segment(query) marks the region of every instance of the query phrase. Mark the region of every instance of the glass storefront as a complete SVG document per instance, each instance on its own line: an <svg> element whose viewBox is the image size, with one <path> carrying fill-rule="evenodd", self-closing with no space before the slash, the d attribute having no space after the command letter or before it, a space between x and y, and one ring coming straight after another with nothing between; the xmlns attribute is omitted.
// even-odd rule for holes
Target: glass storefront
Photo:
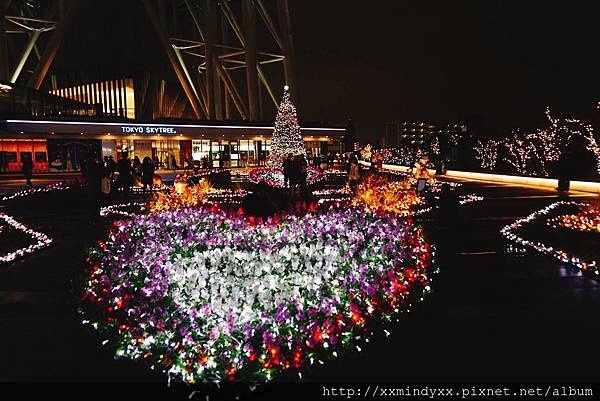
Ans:
<svg viewBox="0 0 600 401"><path fill-rule="evenodd" d="M129 158L133 160L137 156L142 160L147 156L152 158L159 168L170 169L182 168L190 162L202 163L203 159L209 160L213 167L222 167L226 168L262 166L266 165L270 151L271 140L251 140L247 139L235 140L213 140L205 139L183 140L139 140L124 139L115 141L114 149L119 156L124 152L128 153ZM309 159L327 154L328 152L335 151L335 146L322 141L304 141ZM105 140L102 147L112 150L108 145L109 141Z"/></svg>
<svg viewBox="0 0 600 401"><path fill-rule="evenodd" d="M208 140L192 140L192 157L194 161L201 162L203 158L207 158L212 161L214 167L240 167L264 165L270 149L270 141L242 140L237 140L233 141L227 140L214 141Z"/></svg>
<svg viewBox="0 0 600 401"><path fill-rule="evenodd" d="M161 140L159 141L153 141L152 146L152 157L158 164L160 168L175 169L182 167L183 161L181 160L180 145L179 141L167 140Z"/></svg>
<svg viewBox="0 0 600 401"><path fill-rule="evenodd" d="M322 143L324 142L316 141L305 141L305 145L307 152L307 156L310 158L322 156L324 152L323 153Z"/></svg>
<svg viewBox="0 0 600 401"><path fill-rule="evenodd" d="M256 144L254 140L239 140L239 159L240 167L253 166L257 165L257 153Z"/></svg>
<svg viewBox="0 0 600 401"><path fill-rule="evenodd" d="M194 161L200 161L204 158L210 158L211 151L211 147L210 140L192 140L192 157Z"/></svg>
<svg viewBox="0 0 600 401"><path fill-rule="evenodd" d="M139 140L124 139L120 140L116 140L116 150L119 156L123 153L127 153L129 158L132 160L137 156L141 161L146 157L150 157L159 168L171 169L175 169L183 167L184 163L181 150L180 141L174 140L160 140L156 141L148 140Z"/></svg>
<svg viewBox="0 0 600 401"><path fill-rule="evenodd" d="M85 167L88 159L113 157L116 161L125 153L130 160L150 158L159 169L189 169L197 165L230 168L241 168L267 165L271 147L270 128L257 129L257 127L233 126L187 125L181 124L173 125L105 122L95 121L43 121L31 120L1 120L2 129L12 136L0 139L0 171L19 171L22 159L34 161L34 171L74 171ZM340 149L338 139L329 135L327 130L341 130L324 128L322 133L303 137L308 158L312 160ZM4 90L0 84L0 91Z"/></svg>

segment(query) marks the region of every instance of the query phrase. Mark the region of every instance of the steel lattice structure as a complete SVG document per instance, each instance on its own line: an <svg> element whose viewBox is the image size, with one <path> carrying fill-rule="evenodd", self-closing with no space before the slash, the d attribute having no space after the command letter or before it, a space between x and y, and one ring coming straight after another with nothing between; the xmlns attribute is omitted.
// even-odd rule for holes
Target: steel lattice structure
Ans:
<svg viewBox="0 0 600 401"><path fill-rule="evenodd" d="M295 90L294 53L288 0L273 0L268 3L264 0L138 0L140 10L144 10L159 40L165 55L183 90L197 118L216 120L230 119L235 113L245 120L261 120L261 107L263 92L276 108L277 102L273 76L266 70L274 63L280 65L285 82ZM35 89L40 89L66 35L67 27L75 17L81 0L4 0L1 5L2 17L0 21L0 80L14 82L18 80ZM267 50L258 49L257 27L269 34L274 47ZM13 48L22 48L17 58L9 60L7 48L9 42ZM169 32L169 27L182 26L177 32ZM277 82L277 89L283 86L283 82ZM30 74L25 80L24 74Z"/></svg>

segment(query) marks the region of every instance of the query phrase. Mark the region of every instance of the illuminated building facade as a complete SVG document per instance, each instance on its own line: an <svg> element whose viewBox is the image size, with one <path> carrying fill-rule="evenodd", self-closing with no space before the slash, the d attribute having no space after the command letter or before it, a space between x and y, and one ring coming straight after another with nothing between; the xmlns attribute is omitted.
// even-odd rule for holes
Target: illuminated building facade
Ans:
<svg viewBox="0 0 600 401"><path fill-rule="evenodd" d="M138 157L142 160L147 156L155 160L160 168L172 169L184 167L207 158L214 166L229 167L240 167L265 165L269 152L273 126L244 124L234 125L186 123L166 124L146 124L127 122L82 121L78 120L8 119L0 122L0 166L2 171L20 171L24 157L32 157L34 161L34 172L75 170L80 168L82 160L92 157L112 156L116 161L124 152L131 158ZM304 127L302 133L309 157L316 157L332 152L340 152L344 128L322 127Z"/></svg>
<svg viewBox="0 0 600 401"><path fill-rule="evenodd" d="M147 156L153 159L160 168L173 169L184 167L205 158L211 161L213 166L230 167L240 167L264 165L269 154L273 125L248 122L213 122L194 120L170 120L146 122L138 122L122 115L110 116L105 114L111 107L92 107L81 101L90 94L82 90L69 92L79 94L71 99L40 92L6 83L0 98L0 109L7 118L0 120L0 172L20 172L23 158L31 157L34 162L34 172L78 170L86 158L112 156L116 161L124 152L132 159L137 156L142 160ZM301 129L309 158L340 151L345 128L308 126Z"/></svg>
<svg viewBox="0 0 600 401"><path fill-rule="evenodd" d="M273 128L272 120L279 101L280 88L288 83L294 97L296 92L293 39L288 1L266 2L262 0L192 0L181 2L146 0L131 2L112 0L93 2L31 0L10 2L5 9L0 30L0 45L6 45L8 51L0 51L0 171L20 171L23 158L32 157L35 171L78 169L86 158L110 156L151 157L162 168L177 168L208 157L215 166L239 167L261 165L267 161ZM305 124L302 132L309 157L339 151L344 129Z"/></svg>

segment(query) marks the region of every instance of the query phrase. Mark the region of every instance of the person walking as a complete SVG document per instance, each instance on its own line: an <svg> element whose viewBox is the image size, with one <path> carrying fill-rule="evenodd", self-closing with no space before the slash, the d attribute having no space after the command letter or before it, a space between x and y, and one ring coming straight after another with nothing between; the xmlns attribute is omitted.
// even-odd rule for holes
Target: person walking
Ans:
<svg viewBox="0 0 600 401"><path fill-rule="evenodd" d="M141 167L141 180L143 187L143 193L144 199L146 196L146 189L149 188L150 193L152 193L153 187L153 181L155 168L150 158L146 156L143 160Z"/></svg>
<svg viewBox="0 0 600 401"><path fill-rule="evenodd" d="M33 164L32 159L30 154L27 156L25 156L22 162L22 171L25 177L26 181L26 185L30 186L32 185L32 181Z"/></svg>

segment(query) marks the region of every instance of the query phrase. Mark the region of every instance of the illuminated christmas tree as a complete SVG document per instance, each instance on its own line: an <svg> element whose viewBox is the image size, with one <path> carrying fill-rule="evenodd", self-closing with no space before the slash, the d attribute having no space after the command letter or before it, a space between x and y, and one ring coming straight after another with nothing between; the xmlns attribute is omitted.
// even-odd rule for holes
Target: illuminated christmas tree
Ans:
<svg viewBox="0 0 600 401"><path fill-rule="evenodd" d="M281 168L284 160L299 155L306 157L306 152L303 141L295 107L290 98L289 87L285 84L283 97L278 109L269 155L268 164L273 167Z"/></svg>

